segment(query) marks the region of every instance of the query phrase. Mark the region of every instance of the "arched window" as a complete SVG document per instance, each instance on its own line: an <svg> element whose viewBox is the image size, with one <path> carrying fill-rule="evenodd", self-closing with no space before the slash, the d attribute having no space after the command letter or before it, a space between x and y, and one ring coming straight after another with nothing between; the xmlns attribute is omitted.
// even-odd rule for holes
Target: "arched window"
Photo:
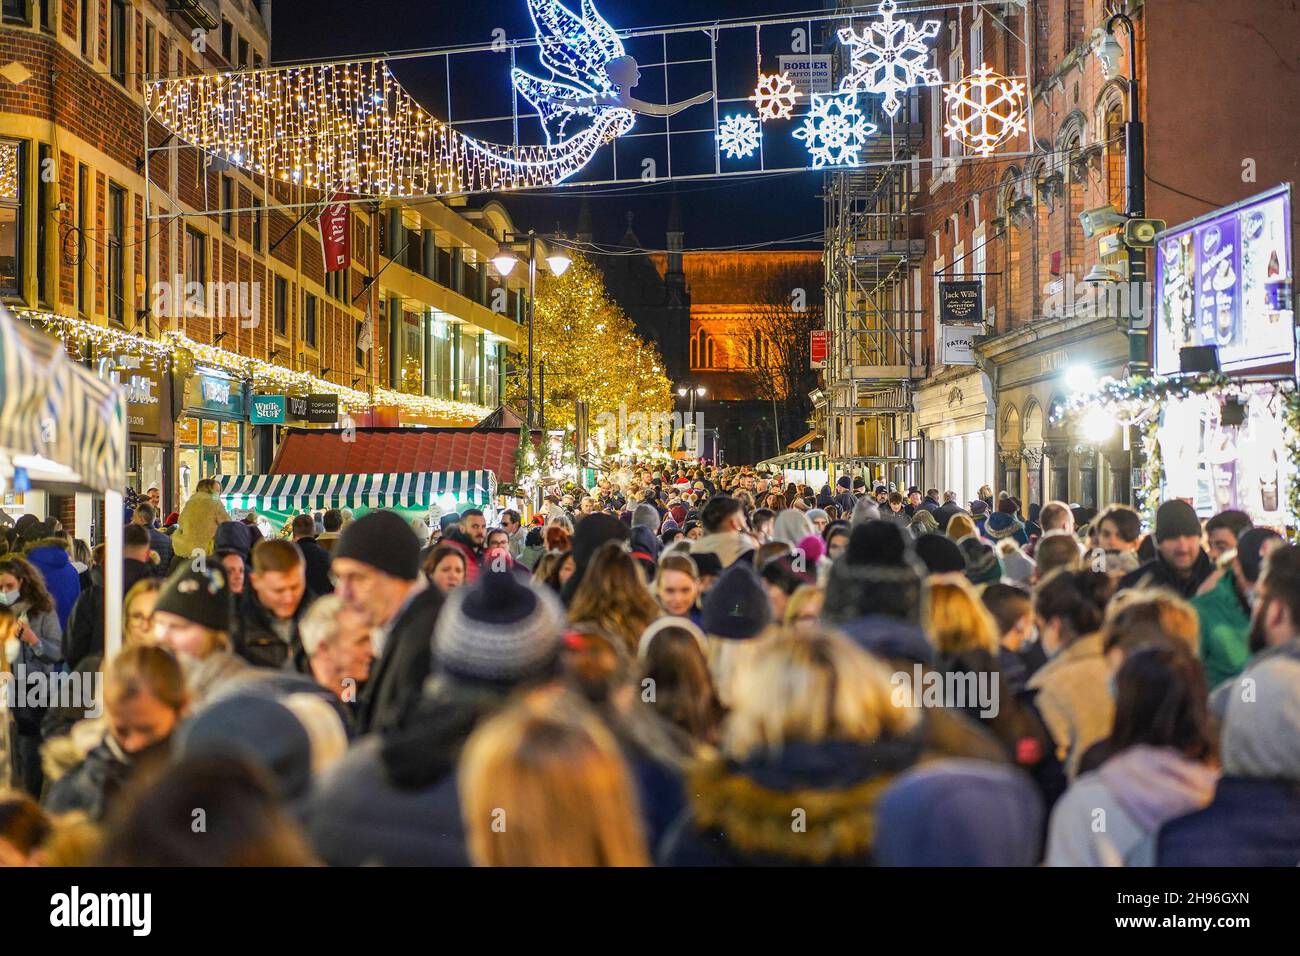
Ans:
<svg viewBox="0 0 1300 956"><path fill-rule="evenodd" d="M704 368L714 368L714 341L711 337L700 333L704 336L705 354L705 361Z"/></svg>
<svg viewBox="0 0 1300 956"><path fill-rule="evenodd" d="M1004 447L1016 446L1020 444L1021 437L1020 426L1020 416L1015 406L1011 404L1004 413L1001 439Z"/></svg>

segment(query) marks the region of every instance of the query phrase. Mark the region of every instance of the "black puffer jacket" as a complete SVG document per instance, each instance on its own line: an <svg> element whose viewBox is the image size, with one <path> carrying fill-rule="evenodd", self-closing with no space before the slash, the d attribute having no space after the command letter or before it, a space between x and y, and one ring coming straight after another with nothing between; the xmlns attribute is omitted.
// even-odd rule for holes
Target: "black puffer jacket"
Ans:
<svg viewBox="0 0 1300 956"><path fill-rule="evenodd" d="M235 653L255 666L281 668L302 649L298 631L299 621L314 599L310 591L305 592L295 612L288 641L275 632L272 613L262 604L250 582L238 599L232 633L232 643Z"/></svg>

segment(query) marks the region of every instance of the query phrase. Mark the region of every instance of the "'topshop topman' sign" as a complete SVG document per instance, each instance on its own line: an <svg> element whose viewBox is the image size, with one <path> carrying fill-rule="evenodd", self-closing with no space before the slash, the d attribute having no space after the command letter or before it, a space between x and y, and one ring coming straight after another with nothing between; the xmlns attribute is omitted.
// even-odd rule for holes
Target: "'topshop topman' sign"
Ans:
<svg viewBox="0 0 1300 956"><path fill-rule="evenodd" d="M1296 356L1293 291L1290 184L1285 185L1162 232L1156 242L1155 303L1155 372L1165 375L1179 372L1179 350L1186 346L1218 346L1220 367L1226 372L1246 372L1273 368L1293 373Z"/></svg>

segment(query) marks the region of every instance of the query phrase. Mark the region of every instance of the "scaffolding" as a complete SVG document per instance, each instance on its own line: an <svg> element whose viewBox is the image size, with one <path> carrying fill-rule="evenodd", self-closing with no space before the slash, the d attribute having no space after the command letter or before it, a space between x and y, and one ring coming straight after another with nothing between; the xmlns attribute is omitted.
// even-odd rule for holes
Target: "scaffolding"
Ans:
<svg viewBox="0 0 1300 956"><path fill-rule="evenodd" d="M913 426L915 388L928 372L921 325L921 265L926 246L911 208L919 185L918 150L922 141L919 94L912 92L892 124L892 135L878 141L881 154L869 158L886 164L829 173L824 184L825 219L824 260L827 327L830 339L823 390L827 452L837 471L893 483L901 488L920 483L920 451Z"/></svg>

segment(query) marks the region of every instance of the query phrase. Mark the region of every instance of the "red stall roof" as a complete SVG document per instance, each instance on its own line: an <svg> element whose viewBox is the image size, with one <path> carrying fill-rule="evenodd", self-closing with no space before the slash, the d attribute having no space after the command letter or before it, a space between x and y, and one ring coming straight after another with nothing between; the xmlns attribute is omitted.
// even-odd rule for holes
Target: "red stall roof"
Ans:
<svg viewBox="0 0 1300 956"><path fill-rule="evenodd" d="M414 427L355 428L354 440L344 440L344 429L287 429L270 471L273 475L296 474L338 474L443 472L491 470L499 483L512 483L515 479L515 458L521 432L516 428Z"/></svg>

